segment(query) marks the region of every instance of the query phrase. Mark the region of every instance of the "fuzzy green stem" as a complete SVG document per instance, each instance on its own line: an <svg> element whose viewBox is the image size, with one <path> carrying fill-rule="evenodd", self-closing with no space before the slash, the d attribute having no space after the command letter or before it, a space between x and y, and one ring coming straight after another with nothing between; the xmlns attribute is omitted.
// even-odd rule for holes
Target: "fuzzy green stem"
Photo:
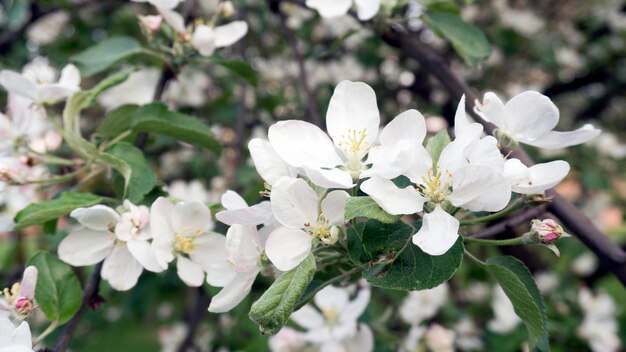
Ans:
<svg viewBox="0 0 626 352"><path fill-rule="evenodd" d="M58 321L54 320L40 335L37 338L33 339L33 346L34 346L41 342L46 337L53 332L54 332L59 325Z"/></svg>
<svg viewBox="0 0 626 352"><path fill-rule="evenodd" d="M505 216L506 216L523 207L524 203L523 198L518 198L512 205L496 213L474 219L461 221L460 224L462 226L468 226L475 225L491 221L496 220Z"/></svg>
<svg viewBox="0 0 626 352"><path fill-rule="evenodd" d="M464 242L469 243L474 243L487 245L500 246L508 246L525 244L526 242L525 238L521 237L510 239L502 240L480 239L469 237L463 237Z"/></svg>
<svg viewBox="0 0 626 352"><path fill-rule="evenodd" d="M485 266L486 264L485 262L479 259L472 254L466 249L464 249L464 254L475 262L481 266Z"/></svg>

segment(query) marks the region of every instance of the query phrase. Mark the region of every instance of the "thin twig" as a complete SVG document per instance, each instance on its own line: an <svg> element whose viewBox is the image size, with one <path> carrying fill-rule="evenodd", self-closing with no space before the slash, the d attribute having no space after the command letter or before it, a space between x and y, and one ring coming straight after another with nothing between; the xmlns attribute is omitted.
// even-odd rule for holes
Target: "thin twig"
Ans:
<svg viewBox="0 0 626 352"><path fill-rule="evenodd" d="M493 238L503 233L512 231L514 227L518 226L525 223L529 223L533 219L541 217L546 212L547 206L543 204L543 206L523 210L508 218L484 228L484 229L468 236L476 239Z"/></svg>
<svg viewBox="0 0 626 352"><path fill-rule="evenodd" d="M207 296L202 287L199 287L197 293L196 300L194 306L190 312L187 323L187 333L184 340L178 348L178 352L184 352L188 351L193 347L194 343L194 339L198 328L207 311L210 301L209 297Z"/></svg>

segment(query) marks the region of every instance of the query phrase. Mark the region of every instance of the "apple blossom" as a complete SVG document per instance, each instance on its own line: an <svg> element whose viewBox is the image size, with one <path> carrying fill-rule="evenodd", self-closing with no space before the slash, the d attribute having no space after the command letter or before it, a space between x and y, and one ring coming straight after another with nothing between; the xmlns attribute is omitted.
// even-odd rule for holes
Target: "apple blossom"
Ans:
<svg viewBox="0 0 626 352"><path fill-rule="evenodd" d="M498 132L505 135L513 141L522 143L541 148L552 149L557 149L584 143L600 135L600 130L588 124L574 131L564 132L552 131L559 121L559 111L549 98L535 91L526 91L514 97L505 104L493 92L486 93L482 102L476 102L475 111L487 121L492 123L498 127Z"/></svg>
<svg viewBox="0 0 626 352"><path fill-rule="evenodd" d="M447 329L440 325L435 323L431 325L428 329L425 334L425 338L426 344L429 350L433 352L454 352L455 350L454 345L456 334L453 330Z"/></svg>
<svg viewBox="0 0 626 352"><path fill-rule="evenodd" d="M593 352L611 352L620 350L619 326L615 316L616 309L614 301L609 295L604 292L600 292L595 295L589 288L583 287L578 291L578 302L584 313L584 318L577 331L578 336L588 341L590 347Z"/></svg>
<svg viewBox="0 0 626 352"><path fill-rule="evenodd" d="M269 141L259 138L252 138L248 144L250 155L254 163L256 170L267 185L271 186L277 182L282 176L296 177L297 173L296 169L285 162L276 152Z"/></svg>
<svg viewBox="0 0 626 352"><path fill-rule="evenodd" d="M204 56L211 56L217 48L226 47L231 46L245 36L248 31L248 24L244 21L234 21L227 24L214 27L202 24L197 26L191 36L191 43L193 47L197 49L200 54Z"/></svg>
<svg viewBox="0 0 626 352"><path fill-rule="evenodd" d="M33 352L32 339L29 324L26 322L21 322L19 326L15 327L8 317L0 315L0 352Z"/></svg>
<svg viewBox="0 0 626 352"><path fill-rule="evenodd" d="M206 205L196 201L181 202L174 204L166 198L160 196L152 205L150 213L150 221L153 240L152 245L156 252L156 258L162 270L166 269L169 263L176 259L177 263L177 274L186 285L194 287L201 286L205 278L205 271L209 270L212 264L211 254L223 244L223 235L212 232L213 223L210 211Z"/></svg>
<svg viewBox="0 0 626 352"><path fill-rule="evenodd" d="M134 287L144 268L154 272L159 272L165 270L159 264L156 256L148 241L152 238L148 224L150 217L148 208L144 206L137 206L125 200L122 215L107 206L97 205L87 208L78 208L69 215L78 221L81 227L73 231L59 243L58 255L64 261L73 266L83 266L92 265L104 260L102 271L102 278L108 281L113 288L120 291L125 291Z"/></svg>
<svg viewBox="0 0 626 352"><path fill-rule="evenodd" d="M404 322L413 325L418 325L427 320L434 317L444 304L449 300L448 295L448 285L444 283L434 288L418 291L413 291L408 294L403 301L399 310L400 316Z"/></svg>
<svg viewBox="0 0 626 352"><path fill-rule="evenodd" d="M283 327L276 335L269 337L269 347L271 352L294 352L303 350L306 342L302 333L292 328L288 327Z"/></svg>
<svg viewBox="0 0 626 352"><path fill-rule="evenodd" d="M520 160L512 158L506 161L504 165L503 175L510 183L512 187L512 191L521 194L533 194L542 193L546 190L555 186L565 178L569 172L570 167L567 162L560 160L534 165L530 167L525 166Z"/></svg>
<svg viewBox="0 0 626 352"><path fill-rule="evenodd" d="M369 20L377 14L381 4L381 0L306 0L306 6L315 10L319 13L321 17L330 18L346 15L349 11L353 4L356 6L357 16L360 20L364 21Z"/></svg>
<svg viewBox="0 0 626 352"><path fill-rule="evenodd" d="M471 211L499 211L508 204L511 194L511 186L503 176L504 160L497 147L497 141L491 136L480 138L483 129L477 124L468 122L464 108L464 98L457 108L455 119L455 140L444 147L436 163L421 144L424 134L420 130L412 137L407 132L402 140L407 145L416 146L411 159L406 161L408 167L403 173L413 184L399 189L390 178L381 177L382 172L361 183L361 190L369 195L386 211L391 214L411 214L422 211L427 202L433 204L433 210L424 215L422 227L413 237L413 243L426 253L433 255L442 255L452 247L458 238L459 221L444 210L448 203L455 207L467 209ZM420 113L410 115L411 125L426 126ZM371 169L377 169L376 164Z"/></svg>
<svg viewBox="0 0 626 352"><path fill-rule="evenodd" d="M321 202L316 192L302 179L296 179L284 177L277 181L272 190L270 197L272 210L277 221L282 225L272 231L267 240L266 247L267 256L279 270L286 271L295 267L309 255L314 244L320 241L326 244L333 244L338 240L339 226L344 225L344 208L349 195L343 191L333 191L327 194Z"/></svg>
<svg viewBox="0 0 626 352"><path fill-rule="evenodd" d="M74 65L70 64L64 67L57 82L56 79L56 72L48 64L47 60L43 59L37 59L25 66L22 74L8 70L4 70L0 71L0 83L8 92L22 96L27 98L38 104L53 104L65 99L76 92L80 90L80 83L81 79L79 70Z"/></svg>
<svg viewBox="0 0 626 352"><path fill-rule="evenodd" d="M331 286L327 286L316 294L313 300L317 309L310 305L306 305L291 315L291 319L297 324L307 330L303 336L304 340L320 345L320 350L333 351L337 350L360 351L373 351L373 337L369 328L364 324L358 324L358 318L365 312L370 300L370 290L368 286L360 288L355 298L350 301L348 289ZM340 345L344 348L336 348Z"/></svg>
<svg viewBox="0 0 626 352"><path fill-rule="evenodd" d="M232 190L229 190L222 195L222 203L226 210L218 212L216 215L216 219L225 224L230 225L238 224L256 226L254 225L264 224L268 225L274 221L271 206L269 201L264 201L258 204L251 206L249 206L241 196Z"/></svg>
<svg viewBox="0 0 626 352"><path fill-rule="evenodd" d="M34 295L38 277L38 271L36 267L32 266L28 266L24 271L22 279L19 283L13 284L11 288L6 288L1 292L0 299L0 317L8 313L19 319L22 319L29 315L35 306Z"/></svg>

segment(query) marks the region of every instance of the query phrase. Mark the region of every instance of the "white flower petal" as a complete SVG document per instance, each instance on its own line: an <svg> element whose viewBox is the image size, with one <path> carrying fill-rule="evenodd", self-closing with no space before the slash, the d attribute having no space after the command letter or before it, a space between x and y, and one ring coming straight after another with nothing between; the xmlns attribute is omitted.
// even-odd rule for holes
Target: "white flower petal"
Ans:
<svg viewBox="0 0 626 352"><path fill-rule="evenodd" d="M210 209L204 204L198 201L190 201L188 202L182 202L175 205L173 214L168 215L172 217L172 227L175 232L176 233L187 236L198 235L207 231L213 226L213 223Z"/></svg>
<svg viewBox="0 0 626 352"><path fill-rule="evenodd" d="M559 120L559 113L558 109L550 99L542 94L534 91L527 91L517 95L507 102L504 108L505 116L504 121L504 129L512 134L515 139L521 142L534 139L550 132L557 124Z"/></svg>
<svg viewBox="0 0 626 352"><path fill-rule="evenodd" d="M275 217L282 225L292 228L303 228L306 223L313 224L318 220L318 198L316 192L302 179L296 179L283 177L273 186L270 196L271 205Z"/></svg>
<svg viewBox="0 0 626 352"><path fill-rule="evenodd" d="M339 188L344 189L351 188L354 186L350 172L336 168L328 169L323 169L316 167L305 166L301 168L305 175L316 185L323 188Z"/></svg>
<svg viewBox="0 0 626 352"><path fill-rule="evenodd" d="M270 202L266 201L261 202L261 203L248 207L240 209L221 211L216 214L216 219L221 222L228 225L240 224L243 225L251 225L251 226L268 223L273 219L273 215Z"/></svg>
<svg viewBox="0 0 626 352"><path fill-rule="evenodd" d="M270 127L268 133L269 140L276 153L286 162L293 167L312 166L330 168L343 164L343 162L330 138L318 127L308 122L296 120L291 120L287 121L279 121Z"/></svg>
<svg viewBox="0 0 626 352"><path fill-rule="evenodd" d="M114 244L115 238L112 234L106 231L96 231L88 229L81 229L73 231L60 242L58 249L58 255L63 261L73 266L84 266L96 264L104 259Z"/></svg>
<svg viewBox="0 0 626 352"><path fill-rule="evenodd" d="M460 223L457 219L446 212L438 205L433 212L424 215L422 226L420 229L412 238L413 243L426 253L435 256L445 254L454 244L458 238L458 231Z"/></svg>
<svg viewBox="0 0 626 352"><path fill-rule="evenodd" d="M461 207L473 211L498 211L503 209L509 203L511 196L511 187L508 181L500 174L495 172L490 168L486 166L475 166L469 165L454 172L452 179L452 193L446 197L454 206Z"/></svg>
<svg viewBox="0 0 626 352"><path fill-rule="evenodd" d="M345 222L344 216L345 212L345 206L347 201L350 197L348 193L344 191L340 191L336 190L328 193L321 203L321 210L329 224L339 226L344 224Z"/></svg>
<svg viewBox="0 0 626 352"><path fill-rule="evenodd" d="M215 50L216 46L216 34L213 28L205 25L198 25L194 31L191 38L191 43L193 47L197 49L200 54L204 56L209 56L213 54Z"/></svg>
<svg viewBox="0 0 626 352"><path fill-rule="evenodd" d="M61 72L60 78L58 84L60 86L67 88L68 90L76 92L80 89L81 77L80 72L77 67L71 64L65 66Z"/></svg>
<svg viewBox="0 0 626 352"><path fill-rule="evenodd" d="M504 122L503 122L505 115L504 106L505 106L501 99L493 92L487 92L484 96L482 102L476 101L474 111L482 117L485 121L490 122L500 128L504 126Z"/></svg>
<svg viewBox="0 0 626 352"><path fill-rule="evenodd" d="M157 258L155 249L150 245L148 241L144 240L138 240L132 239L126 242L128 249L135 259L147 270L154 272L160 272L164 271L168 267L163 267Z"/></svg>
<svg viewBox="0 0 626 352"><path fill-rule="evenodd" d="M359 20L366 21L372 19L378 12L381 4L381 0L354 0L355 3Z"/></svg>
<svg viewBox="0 0 626 352"><path fill-rule="evenodd" d="M337 85L331 98L327 112L326 119L327 129L336 146L345 149L351 149L353 145L350 140L352 138L363 139L361 146L365 149L374 144L378 136L378 131L380 123L380 119L375 92L370 86L362 82L355 82L344 80ZM332 4L336 6L336 0Z"/></svg>
<svg viewBox="0 0 626 352"><path fill-rule="evenodd" d="M179 13L165 7L161 7L157 6L157 9L159 13L163 18L176 32L181 33L185 33L185 25L183 16Z"/></svg>
<svg viewBox="0 0 626 352"><path fill-rule="evenodd" d="M96 205L88 208L77 208L70 213L70 216L77 220L79 223L87 228L94 230L105 231L115 226L120 219L119 213L109 207L102 205Z"/></svg>
<svg viewBox="0 0 626 352"><path fill-rule="evenodd" d="M345 323L357 321L360 316L364 313L368 306L370 301L371 295L371 289L367 286L360 289L357 294L356 298L343 307L341 313L338 320Z"/></svg>
<svg viewBox="0 0 626 352"><path fill-rule="evenodd" d="M204 281L205 275L200 265L184 257L179 255L177 258L177 273L179 277L187 286L192 287L197 287L201 286Z"/></svg>
<svg viewBox="0 0 626 352"><path fill-rule="evenodd" d="M505 160L507 161L504 164L503 175L512 186L514 187L519 184L526 182L530 179L530 172L528 167L523 164L520 160L515 158Z"/></svg>
<svg viewBox="0 0 626 352"><path fill-rule="evenodd" d="M298 229L291 229L284 227L279 227L272 232L269 237L266 244L266 254L275 267L282 271L287 271L293 269L305 259L310 253L312 245L312 237L303 231Z"/></svg>
<svg viewBox="0 0 626 352"><path fill-rule="evenodd" d="M227 261L226 244L226 237L220 234L214 233L209 233L194 240L194 249L189 257L196 263L200 265L207 274L207 283L213 286L222 287L232 280L235 274L234 266Z"/></svg>
<svg viewBox="0 0 626 352"><path fill-rule="evenodd" d="M215 313L223 313L230 310L236 306L247 296L250 291L259 270L256 271L243 273L239 273L216 295L212 299L208 311Z"/></svg>
<svg viewBox="0 0 626 352"><path fill-rule="evenodd" d="M276 152L269 141L258 138L253 138L248 145L251 157L260 176L270 185L272 185L277 182L279 178L284 176L295 177L297 176L296 171L285 162Z"/></svg>
<svg viewBox="0 0 626 352"><path fill-rule="evenodd" d="M28 79L22 75L16 72L8 70L2 70L0 73L0 83L7 91L18 95L23 96L35 101L38 101L39 97L38 95L39 89L36 83Z"/></svg>
<svg viewBox="0 0 626 352"><path fill-rule="evenodd" d="M565 178L569 172L570 168L569 164L567 162L560 160L534 165L528 169L528 177L523 180L519 180L517 184L513 184L512 190L517 193L526 194L534 194L541 193L555 186Z"/></svg>
<svg viewBox="0 0 626 352"><path fill-rule="evenodd" d="M173 242L175 234L174 230L172 227L171 218L174 213L174 206L167 198L159 197L152 205L150 209L150 224L152 235L154 240L153 244L160 247L164 247Z"/></svg>
<svg viewBox="0 0 626 352"><path fill-rule="evenodd" d="M396 143L389 145L384 145L376 146L369 151L366 163L372 165L370 168L360 173L360 178L364 178L378 176L387 179L393 179L407 172L411 165L407 160L414 160L416 154L421 146L416 146L413 140L403 139Z"/></svg>
<svg viewBox="0 0 626 352"><path fill-rule="evenodd" d="M551 149L558 149L585 143L597 137L601 134L601 130L597 129L589 124L587 124L576 130L564 132L556 131L552 131L534 140L526 140L524 143L540 148Z"/></svg>
<svg viewBox="0 0 626 352"><path fill-rule="evenodd" d="M332 286L327 286L316 294L314 298L314 301L317 307L322 311L327 310L331 311L340 312L347 307L349 300L349 294L345 288L340 288Z"/></svg>
<svg viewBox="0 0 626 352"><path fill-rule="evenodd" d="M50 85L40 88L38 94L38 98L39 102L44 103L53 104L65 99L70 96L78 90L76 89L71 89L67 87L56 84L50 84Z"/></svg>
<svg viewBox="0 0 626 352"><path fill-rule="evenodd" d="M231 190L227 190L221 197L221 202L224 208L228 210L234 210L246 208L249 206L244 199L236 192Z"/></svg>
<svg viewBox="0 0 626 352"><path fill-rule="evenodd" d="M352 5L352 0L333 0L335 1L327 0L306 0L306 6L313 9L317 10L321 17L327 18L331 18L347 14Z"/></svg>
<svg viewBox="0 0 626 352"><path fill-rule="evenodd" d="M312 305L306 305L298 310L292 313L291 318L295 323L304 328L308 330L316 330L325 325L325 319L319 311L312 307Z"/></svg>
<svg viewBox="0 0 626 352"><path fill-rule="evenodd" d="M129 290L135 286L143 270L143 268L124 245L118 245L113 248L111 252L104 261L102 268L102 278L109 282L112 288L119 291L125 291Z"/></svg>
<svg viewBox="0 0 626 352"><path fill-rule="evenodd" d="M380 135L380 143L384 145L391 145L405 139L414 141L416 145L421 145L423 142L426 135L426 125L424 116L418 111L414 109L410 109L400 114L385 126Z"/></svg>
<svg viewBox="0 0 626 352"><path fill-rule="evenodd" d="M248 24L244 21L234 21L224 25L218 26L214 29L215 33L215 47L222 47L231 46L242 38L247 34L248 30Z"/></svg>
<svg viewBox="0 0 626 352"><path fill-rule="evenodd" d="M411 214L422 211L423 205L426 199L419 194L411 185L403 189L398 188L392 181L377 177L373 177L361 183L361 190L374 199L379 206L389 213L394 215L407 214Z"/></svg>
<svg viewBox="0 0 626 352"><path fill-rule="evenodd" d="M239 225L233 225L228 229L226 237L226 242L225 246L228 260L235 266L235 270L239 272L248 272L257 269L261 257L261 253L259 239L257 231L255 227Z"/></svg>

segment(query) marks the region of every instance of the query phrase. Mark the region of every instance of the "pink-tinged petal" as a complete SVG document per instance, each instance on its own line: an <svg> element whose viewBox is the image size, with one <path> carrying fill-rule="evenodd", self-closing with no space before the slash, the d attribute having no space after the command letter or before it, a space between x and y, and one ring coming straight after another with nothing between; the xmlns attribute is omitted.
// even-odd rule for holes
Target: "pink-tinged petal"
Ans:
<svg viewBox="0 0 626 352"><path fill-rule="evenodd" d="M58 250L59 257L65 262L73 266L84 266L96 264L104 259L110 251L114 244L115 238L112 234L106 231L96 231L88 229L81 229L73 231L64 238L59 245Z"/></svg>
<svg viewBox="0 0 626 352"><path fill-rule="evenodd" d="M325 0L306 0L306 6L310 8L315 9L319 13L321 17L327 18L331 18L341 16L347 14L352 5L352 0L337 0L333 1Z"/></svg>
<svg viewBox="0 0 626 352"><path fill-rule="evenodd" d="M291 318L295 323L304 328L308 330L316 330L325 325L325 320L321 313L310 305L306 305L298 310L292 313Z"/></svg>
<svg viewBox="0 0 626 352"><path fill-rule="evenodd" d="M343 189L352 188L354 185L350 172L336 168L328 169L323 169L316 167L303 166L302 169L306 176L316 185L323 188L339 188Z"/></svg>
<svg viewBox="0 0 626 352"><path fill-rule="evenodd" d="M540 148L551 149L558 149L585 143L597 137L601 134L601 130L597 129L589 124L587 124L576 130L564 132L556 131L552 131L536 139L530 140L525 140L524 143Z"/></svg>
<svg viewBox="0 0 626 352"><path fill-rule="evenodd" d="M378 12L381 4L381 0L354 0L357 11L357 17L362 21L367 21L373 18Z"/></svg>
<svg viewBox="0 0 626 352"><path fill-rule="evenodd" d="M216 219L224 224L231 225L237 224L254 226L270 222L273 218L273 215L270 202L264 201L250 207L232 210L221 211L216 214Z"/></svg>
<svg viewBox="0 0 626 352"><path fill-rule="evenodd" d="M411 186L401 189L396 186L392 181L378 177L372 177L361 184L361 190L370 196L382 208L389 213L394 215L411 214L422 211L426 199L417 192L415 188Z"/></svg>
<svg viewBox="0 0 626 352"><path fill-rule="evenodd" d="M248 145L251 157L260 176L270 185L272 185L277 182L279 178L284 176L295 177L297 176L296 170L288 165L276 152L269 141L258 138L253 138Z"/></svg>
<svg viewBox="0 0 626 352"><path fill-rule="evenodd" d="M493 92L487 92L484 96L482 102L476 101L474 110L478 114L486 121L492 123L498 127L502 128L504 126L505 112L505 106L501 99Z"/></svg>
<svg viewBox="0 0 626 352"><path fill-rule="evenodd" d="M80 208L73 210L70 214L70 216L77 220L82 225L85 227L93 230L104 231L114 227L120 219L120 217L118 213L109 207L101 205L97 205L87 208Z"/></svg>
<svg viewBox="0 0 626 352"><path fill-rule="evenodd" d="M446 197L454 206L459 207L473 211L498 211L503 209L509 203L511 196L511 188L510 184L506 178L500 174L493 171L490 167L484 166L472 166L470 165L455 171L452 177L452 193Z"/></svg>
<svg viewBox="0 0 626 352"><path fill-rule="evenodd" d="M248 30L248 24L244 21L234 21L224 25L218 26L214 29L215 33L215 45L217 48L222 47L231 46L242 38L247 34Z"/></svg>
<svg viewBox="0 0 626 352"><path fill-rule="evenodd" d="M21 296L32 298L34 295L37 283L38 277L38 269L34 266L28 266L24 271L20 284L21 288L20 292Z"/></svg>
<svg viewBox="0 0 626 352"><path fill-rule="evenodd" d="M209 312L218 313L223 313L232 309L238 305L249 293L256 277L258 273L258 269L257 271L243 273L239 273L216 295L212 299L209 308L208 307Z"/></svg>
<svg viewBox="0 0 626 352"><path fill-rule="evenodd" d="M186 236L196 236L207 231L212 228L213 224L211 212L209 208L203 203L195 201L177 203L174 208L174 213L169 215L172 217L172 227L176 233Z"/></svg>
<svg viewBox="0 0 626 352"><path fill-rule="evenodd" d="M193 47L197 49L200 54L204 56L209 56L213 54L215 50L216 46L216 34L214 29L205 25L200 25L195 29L191 38L191 43Z"/></svg>
<svg viewBox="0 0 626 352"><path fill-rule="evenodd" d="M179 277L187 286L192 287L200 287L204 281L205 275L200 265L192 261L185 257L179 255L177 258L177 273Z"/></svg>
<svg viewBox="0 0 626 352"><path fill-rule="evenodd" d="M272 209L275 217L279 222L285 226L298 229L305 227L305 224L314 224L318 219L318 198L316 192L302 179L296 179L283 177L273 186L270 196Z"/></svg>
<svg viewBox="0 0 626 352"><path fill-rule="evenodd" d="M39 98L38 94L39 88L36 83L28 79L22 75L16 72L7 70L2 70L0 73L0 83L7 91L30 99L38 102Z"/></svg>
<svg viewBox="0 0 626 352"><path fill-rule="evenodd" d="M454 244L458 238L459 222L456 218L447 213L438 205L433 212L424 215L422 226L418 232L412 238L413 243L426 253L435 256L445 254Z"/></svg>
<svg viewBox="0 0 626 352"><path fill-rule="evenodd" d="M311 166L326 168L331 168L343 164L343 162L330 138L318 127L308 122L296 120L291 120L287 121L280 121L271 126L268 131L268 137L271 144L275 151L285 162L294 167Z"/></svg>
<svg viewBox="0 0 626 352"><path fill-rule="evenodd" d="M235 270L239 272L249 272L257 269L261 257L261 253L258 234L255 227L239 225L233 225L228 229L226 237L226 244L225 246L228 260L235 266Z"/></svg>
<svg viewBox="0 0 626 352"><path fill-rule="evenodd" d="M374 144L378 136L380 121L375 92L370 86L362 82L355 82L344 80L337 85L331 98L326 117L327 130L336 145L343 150L346 155L350 154L349 150L354 147L354 143L351 142L351 138L363 139L361 143L364 152Z"/></svg>
<svg viewBox="0 0 626 352"><path fill-rule="evenodd" d="M143 270L143 268L124 245L119 245L114 247L111 252L104 261L102 269L102 278L109 282L112 288L119 291L125 291L129 290L135 286Z"/></svg>
<svg viewBox="0 0 626 352"><path fill-rule="evenodd" d="M557 124L559 120L559 113L558 109L550 99L543 94L533 91L527 91L517 95L507 102L504 109L505 110L504 129L513 134L513 138L521 142L534 139L544 135L551 131Z"/></svg>
<svg viewBox="0 0 626 352"><path fill-rule="evenodd" d="M284 227L279 227L272 232L269 237L266 244L266 254L275 267L282 271L287 271L293 269L298 265L308 256L311 251L312 243L312 237L303 231L298 229L291 229Z"/></svg>
<svg viewBox="0 0 626 352"><path fill-rule="evenodd" d="M339 191L335 190L328 193L321 203L321 210L325 218L331 225L335 225L339 226L344 224L345 222L344 216L345 212L345 206L347 201L350 197L348 193L344 191Z"/></svg>
<svg viewBox="0 0 626 352"><path fill-rule="evenodd" d="M154 247L149 244L147 240L138 240L132 239L126 242L129 251L138 262L147 270L153 272L162 272L167 268L162 266L157 257Z"/></svg>

